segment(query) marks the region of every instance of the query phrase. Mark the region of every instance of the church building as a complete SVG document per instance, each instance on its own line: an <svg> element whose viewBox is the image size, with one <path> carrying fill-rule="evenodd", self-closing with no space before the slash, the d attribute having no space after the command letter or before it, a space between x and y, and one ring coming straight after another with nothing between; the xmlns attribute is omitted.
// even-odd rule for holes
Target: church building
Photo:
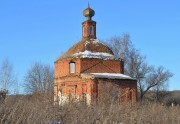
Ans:
<svg viewBox="0 0 180 124"><path fill-rule="evenodd" d="M56 60L54 64L55 66L54 89L54 101L59 104L63 104L71 100L82 100L89 104L96 98L102 94L103 89L103 85L107 85L111 87L108 88L116 87L118 90L118 98L120 102L136 102L137 98L137 80L126 75L124 75L124 64L123 60L116 60L112 51L108 46L96 39L96 22L91 19L95 15L95 11L89 7L83 11L83 15L87 18L82 24L82 39Z"/></svg>

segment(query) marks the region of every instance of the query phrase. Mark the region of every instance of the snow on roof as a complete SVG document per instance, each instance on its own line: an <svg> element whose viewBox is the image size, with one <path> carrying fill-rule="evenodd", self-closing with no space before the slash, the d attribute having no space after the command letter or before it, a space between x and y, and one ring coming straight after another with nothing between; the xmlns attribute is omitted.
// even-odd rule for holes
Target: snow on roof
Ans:
<svg viewBox="0 0 180 124"><path fill-rule="evenodd" d="M102 43L99 39L89 39L94 42L92 43L95 44L101 44L107 47L108 47L107 44L106 45L103 41Z"/></svg>
<svg viewBox="0 0 180 124"><path fill-rule="evenodd" d="M114 55L108 53L100 52L93 52L86 50L84 52L80 52L73 54L73 57L77 57L80 56L82 58L95 58L107 60L110 59L114 59Z"/></svg>
<svg viewBox="0 0 180 124"><path fill-rule="evenodd" d="M93 41L93 44L101 43L102 44L98 39L89 39Z"/></svg>
<svg viewBox="0 0 180 124"><path fill-rule="evenodd" d="M57 61L60 60L66 59L69 58L93 58L106 60L110 60L114 59L114 54L113 52L105 43L101 42L97 39L83 39L77 43L70 48L69 50L59 57L58 57Z"/></svg>
<svg viewBox="0 0 180 124"><path fill-rule="evenodd" d="M124 79L133 80L137 80L135 79L130 77L130 76L122 74L116 73L82 73L81 76L85 76L87 78L100 78L115 79Z"/></svg>

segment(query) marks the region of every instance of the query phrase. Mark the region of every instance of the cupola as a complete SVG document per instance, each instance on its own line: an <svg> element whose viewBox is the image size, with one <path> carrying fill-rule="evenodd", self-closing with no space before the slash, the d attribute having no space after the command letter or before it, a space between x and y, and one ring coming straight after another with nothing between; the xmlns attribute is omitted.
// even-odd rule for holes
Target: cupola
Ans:
<svg viewBox="0 0 180 124"><path fill-rule="evenodd" d="M86 8L83 12L84 17L85 16L87 21L90 20L91 20L91 18L95 15L95 11L89 7L89 6L88 4L88 8Z"/></svg>
<svg viewBox="0 0 180 124"><path fill-rule="evenodd" d="M92 18L95 14L95 11L94 10L90 8L89 4L88 3L88 8L86 8L83 12L83 14L86 18L86 22L85 20L82 24L82 35L83 39L96 39L96 22L92 20Z"/></svg>
<svg viewBox="0 0 180 124"><path fill-rule="evenodd" d="M93 9L92 10L88 4L88 8L86 8L83 12L83 14L86 18L86 22L85 20L82 24L82 37L81 41L80 41L69 49L68 51L61 56L59 57L57 61L60 60L68 59L81 58L93 58L97 59L110 60L114 59L114 55L112 51L106 44L102 43L97 39L96 38L96 22L92 20L92 18L95 14L95 12Z"/></svg>

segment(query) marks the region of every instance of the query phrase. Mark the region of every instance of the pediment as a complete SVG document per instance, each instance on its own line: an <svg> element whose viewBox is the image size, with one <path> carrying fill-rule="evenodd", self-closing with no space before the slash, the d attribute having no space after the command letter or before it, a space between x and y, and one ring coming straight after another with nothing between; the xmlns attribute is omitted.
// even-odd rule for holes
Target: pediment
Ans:
<svg viewBox="0 0 180 124"><path fill-rule="evenodd" d="M87 69L88 70L83 71L83 73L115 73L111 68L107 66L102 63L98 63L98 64L92 66Z"/></svg>

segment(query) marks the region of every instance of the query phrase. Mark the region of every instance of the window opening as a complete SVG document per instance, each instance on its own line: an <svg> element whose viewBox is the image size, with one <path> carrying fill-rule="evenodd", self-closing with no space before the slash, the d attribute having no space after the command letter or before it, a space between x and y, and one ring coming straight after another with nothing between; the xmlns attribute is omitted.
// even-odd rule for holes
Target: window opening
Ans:
<svg viewBox="0 0 180 124"><path fill-rule="evenodd" d="M93 35L93 26L90 26L90 35Z"/></svg>
<svg viewBox="0 0 180 124"><path fill-rule="evenodd" d="M70 73L75 73L75 64L76 63L72 62L70 64Z"/></svg>

